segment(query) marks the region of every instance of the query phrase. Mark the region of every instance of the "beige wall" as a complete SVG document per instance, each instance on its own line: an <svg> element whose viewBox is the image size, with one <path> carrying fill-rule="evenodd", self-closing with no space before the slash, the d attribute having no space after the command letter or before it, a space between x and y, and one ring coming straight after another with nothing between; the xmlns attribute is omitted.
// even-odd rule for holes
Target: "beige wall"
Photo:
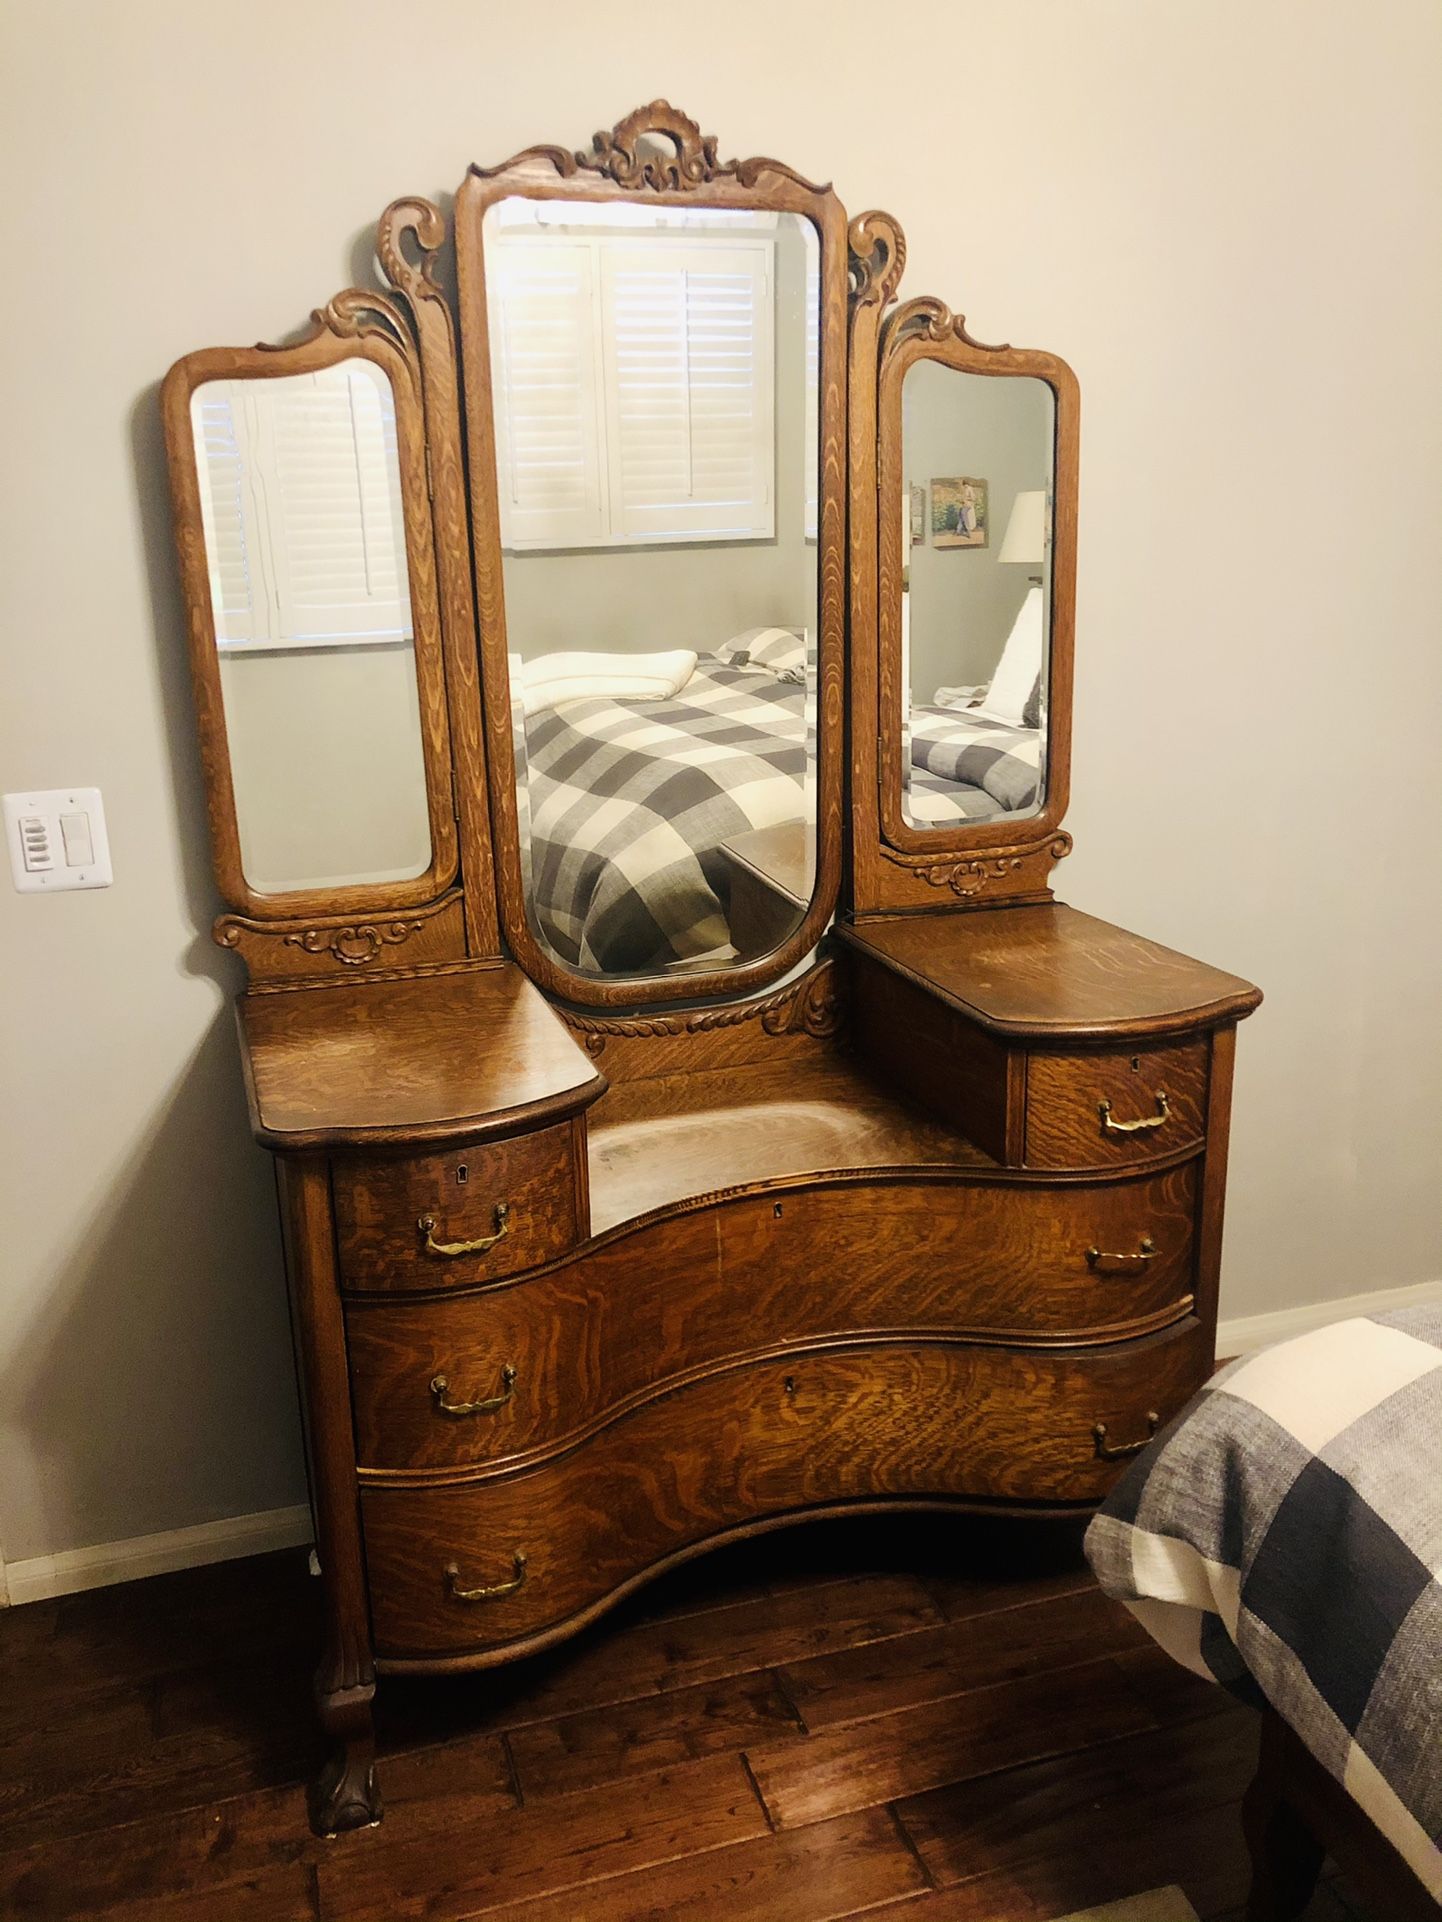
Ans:
<svg viewBox="0 0 1442 1922"><path fill-rule="evenodd" d="M2 784L101 783L109 810L116 885L48 900L0 891L5 1128L0 1383L0 1541L12 1559L295 1501L302 1478L268 1163L248 1141L228 1003L239 972L206 936L213 910L164 490L155 384L183 351L282 335L362 268L375 215L400 191L447 192L470 159L494 160L533 140L575 143L640 101L666 93L719 133L723 154L775 153L836 187L851 209L891 207L908 228L907 292L936 292L964 311L978 337L1051 347L1073 361L1084 392L1073 857L1058 878L1067 899L1257 978L1270 999L1241 1035L1224 1306L1233 1315L1442 1276L1442 1006L1438 886L1442 442L1434 365L1442 318L1437 208L1442 202L1442 13L1431 0L1220 0L1205 9L1113 0L1012 0L935 31L854 0L738 1L712 21L680 6L633 18L562 0L547 9L252 0L240 32L232 9L167 0L12 0L0 52L10 335L3 365Z"/></svg>

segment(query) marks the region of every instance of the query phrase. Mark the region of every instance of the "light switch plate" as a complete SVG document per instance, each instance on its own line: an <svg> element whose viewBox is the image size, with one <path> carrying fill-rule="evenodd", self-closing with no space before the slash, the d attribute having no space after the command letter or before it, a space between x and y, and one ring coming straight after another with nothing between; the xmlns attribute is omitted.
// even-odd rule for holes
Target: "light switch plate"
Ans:
<svg viewBox="0 0 1442 1922"><path fill-rule="evenodd" d="M95 787L71 787L4 794L3 801L5 830L15 888L21 892L51 892L109 887L113 878L101 793Z"/></svg>

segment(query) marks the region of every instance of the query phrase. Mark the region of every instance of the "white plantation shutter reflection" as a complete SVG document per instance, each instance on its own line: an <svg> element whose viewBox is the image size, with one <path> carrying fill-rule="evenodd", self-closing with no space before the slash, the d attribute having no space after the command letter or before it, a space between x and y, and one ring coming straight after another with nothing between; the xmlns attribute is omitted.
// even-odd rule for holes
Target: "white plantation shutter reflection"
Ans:
<svg viewBox="0 0 1442 1922"><path fill-rule="evenodd" d="M595 255L593 245L539 237L509 237L494 247L495 263L488 278L502 543L507 547L591 545L606 539L607 523L600 468L595 311Z"/></svg>
<svg viewBox="0 0 1442 1922"><path fill-rule="evenodd" d="M191 404L206 551L217 642L242 642L253 637L252 570L246 526L244 465L234 408L226 383L209 383L197 392Z"/></svg>
<svg viewBox="0 0 1442 1922"><path fill-rule="evenodd" d="M771 243L676 234L566 237L538 232L502 232L492 240L488 276L502 543L510 549L770 538L774 533L774 329Z"/></svg>
<svg viewBox="0 0 1442 1922"><path fill-rule="evenodd" d="M609 243L602 254L602 307L608 408L610 504L612 533L636 541L666 538L733 540L768 537L773 533L773 336L768 245L739 246L660 240L641 245Z"/></svg>
<svg viewBox="0 0 1442 1922"><path fill-rule="evenodd" d="M393 394L385 373L369 361L358 360L308 374L265 380L206 383L192 402L207 546L219 642L231 646L292 647L410 639L412 631Z"/></svg>
<svg viewBox="0 0 1442 1922"><path fill-rule="evenodd" d="M393 399L388 379L368 362L326 369L268 396L274 459L260 470L274 481L269 521L281 636L292 642L408 638L411 629Z"/></svg>

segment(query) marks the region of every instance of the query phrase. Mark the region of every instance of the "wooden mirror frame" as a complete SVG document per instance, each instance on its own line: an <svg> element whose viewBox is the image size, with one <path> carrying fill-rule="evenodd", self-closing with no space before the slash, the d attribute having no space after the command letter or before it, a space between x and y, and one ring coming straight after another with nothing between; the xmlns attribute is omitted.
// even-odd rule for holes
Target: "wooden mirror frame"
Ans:
<svg viewBox="0 0 1442 1922"><path fill-rule="evenodd" d="M835 910L841 882L844 747L846 348L846 215L834 193L772 158L718 161L716 138L664 101L654 101L595 137L591 151L535 146L490 169L473 164L457 194L455 221L474 560L497 883L503 932L520 966L543 990L581 1007L629 1007L744 996L777 979L816 947ZM596 977L571 969L543 947L528 918L520 851L482 229L487 209L509 197L732 208L798 214L813 224L820 242L820 347L818 429L817 865L813 898L798 928L782 945L756 960L714 970ZM654 146L656 136L671 144L669 153Z"/></svg>
<svg viewBox="0 0 1442 1922"><path fill-rule="evenodd" d="M905 239L892 217L873 211L852 222L851 421L851 610L850 711L852 738L852 914L859 917L927 906L984 906L1051 899L1048 871L1072 846L1060 826L1069 801L1073 671L1080 389L1070 367L1051 353L982 344L969 336L964 319L933 297L917 298L888 313L904 268ZM907 371L922 359L981 376L1038 378L1049 386L1054 396L1053 523L1044 801L1038 814L942 827L917 827L906 822L903 809L901 585L902 385Z"/></svg>
<svg viewBox="0 0 1442 1922"><path fill-rule="evenodd" d="M401 922L390 928L334 925L349 918L419 908L445 895L458 871L457 823L451 784L451 749L433 524L430 509L426 418L418 352L401 311L383 294L350 288L313 314L310 332L292 344L200 350L177 361L165 378L161 399L216 881L224 902L248 919L225 916L216 925L216 940L254 957L271 955L270 972L315 972L303 964L305 955L329 954L342 967L364 964L419 930ZM358 357L376 363L391 382L394 398L431 857L425 872L408 880L265 892L250 887L243 870L191 416L191 398L198 387L215 380L272 378L309 373ZM278 961L273 942L247 940L281 922L292 926L284 941L301 952ZM328 921L324 927L304 928L306 920Z"/></svg>

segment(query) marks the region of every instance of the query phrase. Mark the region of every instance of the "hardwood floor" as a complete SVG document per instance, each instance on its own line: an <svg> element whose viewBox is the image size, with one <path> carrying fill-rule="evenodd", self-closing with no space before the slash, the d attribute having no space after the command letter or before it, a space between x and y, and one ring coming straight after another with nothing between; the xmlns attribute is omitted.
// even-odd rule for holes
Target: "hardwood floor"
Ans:
<svg viewBox="0 0 1442 1922"><path fill-rule="evenodd" d="M447 1922L482 1913L506 1922L816 1922L865 1913L881 1922L1037 1922L1164 1883L1180 1883L1206 1922L1236 1915L1247 1884L1237 1805L1255 1759L1255 1717L1169 1662L1088 1580L1074 1528L926 1520L821 1524L720 1552L675 1573L570 1646L489 1677L385 1681L379 1695L386 1821L377 1829L322 1843L306 1832L302 1784L319 1757L306 1676L318 1639L317 1592L300 1553L263 1557L0 1613L0 1915L120 1922ZM1329 1880L1308 1912L1308 1922L1346 1922L1358 1912Z"/></svg>

